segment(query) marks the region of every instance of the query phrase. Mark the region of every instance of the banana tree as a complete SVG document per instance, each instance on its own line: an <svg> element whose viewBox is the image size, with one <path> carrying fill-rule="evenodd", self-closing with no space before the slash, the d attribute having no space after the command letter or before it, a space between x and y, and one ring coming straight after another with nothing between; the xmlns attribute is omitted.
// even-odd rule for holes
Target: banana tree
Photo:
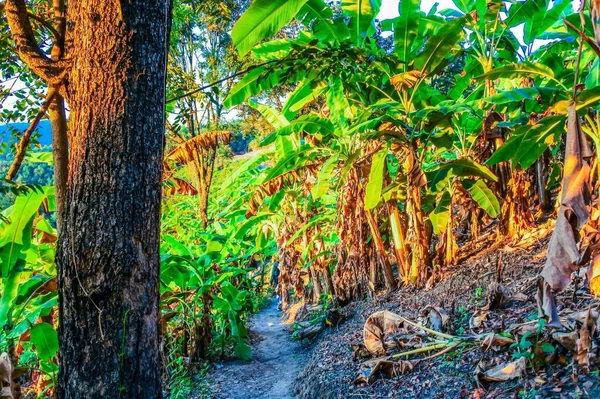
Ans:
<svg viewBox="0 0 600 399"><path fill-rule="evenodd" d="M55 327L56 312L58 304L56 270L54 259L57 234L49 218L50 213L55 211L54 188L44 187L15 187L11 190L17 195L13 205L2 211L0 221L0 323L3 327L0 336L3 351L9 354L16 367L36 369L35 374L44 373L40 377L42 389L52 387L58 367L57 363L58 339ZM29 340L34 346L37 356L32 357L23 351Z"/></svg>
<svg viewBox="0 0 600 399"><path fill-rule="evenodd" d="M262 234L261 219L246 220L246 203L254 191L260 172L255 159L253 165L224 179L221 186L214 189L215 204L219 209L211 209L211 223L203 227L197 216L197 208L193 197L185 196L166 197L163 205L162 282L161 300L163 315L161 324L166 338L164 347L171 349L166 355L173 356L181 355L196 360L216 352L224 355L229 344L233 344L234 353L241 358L248 359L251 354L246 343L245 322L247 313L256 310L254 296L261 295L261 286L252 275L254 271L245 267L252 255L259 251L269 255L273 238Z"/></svg>
<svg viewBox="0 0 600 399"><path fill-rule="evenodd" d="M478 1L463 4L462 12L484 17L471 19L470 26L472 30L469 41L476 44L466 52L467 58L466 65L477 65L470 77L476 75L475 84L465 82L456 86L463 90L471 85L468 96L456 94L457 101L472 105L475 109L484 111L481 138L489 142L490 146L482 146L476 157L491 168L500 177L495 191L505 199L502 208L501 233L508 236L519 235L533 222L530 198L534 196L533 183L537 192L538 204L544 211L550 207L550 197L547 189L549 158L546 154L549 146L558 143L559 134L565 124L566 109L557 112L556 103L568 98L573 76L569 65L574 49L572 44L573 34L568 32L562 19L571 20L577 16L572 14L571 1L542 1L496 2L489 4L486 12ZM514 37L513 28L522 24L524 33L520 42ZM565 40L552 42L538 48L540 39L548 39L559 38ZM529 169L535 164L535 169Z"/></svg>
<svg viewBox="0 0 600 399"><path fill-rule="evenodd" d="M207 226L208 220L209 195L212 183L217 153L219 146L229 144L231 137L231 131L209 131L200 133L180 143L171 151L165 157L165 180L172 182L175 187L172 187L172 192L183 194L197 194L199 210L199 216L203 227ZM180 165L189 168L194 186L184 180L172 175L174 175L176 167Z"/></svg>
<svg viewBox="0 0 600 399"><path fill-rule="evenodd" d="M305 195L311 198L313 204L329 196L330 189L341 186L342 194L338 196L338 236L345 238L338 246L339 263L334 276L337 282L337 295L343 298L361 295L372 290L370 286L378 285L376 277L370 282L361 278L368 275L368 245L364 245L364 237L372 236L378 248L379 261L382 266L388 288L393 289L395 284L391 268L387 259L375 220L358 201L364 201L365 180L368 175L370 161L376 151L367 148L366 142L351 135L347 124L325 118L323 114L307 114L292 121L275 132L264 143L284 137L289 134L303 134L306 144L279 161L265 178L265 183L260 187L270 194L282 188L283 183L291 184L303 178ZM325 100L327 112L338 113L340 105L329 96ZM264 197L261 191L254 196ZM328 287L330 277L325 275ZM346 264L355 266L344 269ZM319 285L315 278L313 286ZM339 92L342 98L346 94ZM339 90L343 90L342 86L338 85ZM347 276L344 272L353 273Z"/></svg>
<svg viewBox="0 0 600 399"><path fill-rule="evenodd" d="M395 33L396 54L392 56L379 49L370 32L378 6L377 2L342 2L342 11L345 18L332 19L332 11L320 1L309 1L297 11L298 19L311 28L296 39L261 44L254 51L264 57L278 57L276 68L260 68L247 76L232 90L231 103L242 101L282 81L299 83L282 111L288 118L315 98L323 98L326 106L320 112L300 116L278 134L294 131L309 135L313 143L324 144L323 149L334 154L323 167L322 178L339 170L338 181L341 188L338 204L338 213L343 216L338 219L338 232L357 248L350 250L341 250L337 269L338 281L351 281L352 286L339 290L351 295L360 291L356 287L369 285L357 281L357 277L367 274L368 267L362 263L368 256L360 237L364 236L361 225L372 234L389 288L395 287L393 275L385 264L387 257L384 253L376 224L368 211L364 212L365 182L370 179L370 187L381 186L373 181L368 172L372 156L382 150L377 159L386 158L380 143L372 145L370 140L363 140L355 133L361 133L361 125L372 119L381 122L380 114L394 114L392 120L405 131L404 126L409 126L406 171L410 193L407 197L407 212L411 234L407 239L414 249L413 270L424 270L423 266L429 263L429 245L421 203L421 191L418 184L422 174L419 157L422 152L418 147L419 126L410 125L417 108L431 100L436 102L437 94L425 82L447 65L459 52L457 44L463 36L463 19L445 22L443 18L421 13L419 1L403 1L400 6L401 16L390 24ZM378 104L373 108L367 107L373 114L363 113L361 105ZM357 220L347 221L356 209L361 210Z"/></svg>
<svg viewBox="0 0 600 399"><path fill-rule="evenodd" d="M402 1L399 6L400 16L391 21L385 21L384 28L392 31L394 35L394 53L398 64L393 68L382 68L381 71L387 76L389 89L382 98L367 109L366 114L381 115L380 117L370 121L371 129L376 126L373 121L380 123L376 130L390 137L394 143L393 150L397 159L401 161L400 176L403 181L405 203L404 204L408 226L405 240L412 252L407 260L410 264L409 271L404 277L405 281L423 284L429 273L430 259L430 237L427 231L422 197L423 193L422 188L426 180L423 171L423 161L427 152L424 144L427 140L425 121L419 114L420 109L436 106L443 98L443 94L429 84L436 75L459 56L461 52L459 43L464 36L464 17L447 20L438 16L421 12L420 1ZM402 241L396 232L395 242ZM392 190L388 190L388 194L393 195ZM392 229L393 234L399 229Z"/></svg>
<svg viewBox="0 0 600 399"><path fill-rule="evenodd" d="M321 293L326 291L329 295L333 295L333 282L330 269L325 264L322 254L326 252L322 232L316 233L325 221L334 221L333 215L335 199L330 193L333 179L338 179L339 165L344 157L343 148L351 148L353 144L347 137L341 134L333 151L326 143L331 144L335 125L322 115L308 114L288 122L283 114L274 108L259 104L253 104L277 130L263 141L263 145L275 145L278 161L265 175L264 180L254 195L250 203L248 216L252 216L263 203L265 198L270 197L267 207L273 211L274 200L278 209L292 206L288 212L283 213L283 222L277 235L280 254L281 281L284 303L289 303L288 287L293 285L297 296L304 292L307 285L315 295L313 299L317 300ZM317 138L307 132L312 132L316 134L318 129L324 126L329 130ZM281 150L291 146L298 149L288 153ZM345 256L347 249L340 244L341 256ZM296 147L300 141L306 142L302 146ZM282 194L285 199L282 203L279 199ZM289 107L289 100L283 108ZM296 263L302 264L300 268L296 267ZM297 194L290 196L295 189ZM289 99L295 99L293 93ZM356 288L347 288L353 292ZM344 290L338 290L340 296ZM366 228L364 219L362 225Z"/></svg>

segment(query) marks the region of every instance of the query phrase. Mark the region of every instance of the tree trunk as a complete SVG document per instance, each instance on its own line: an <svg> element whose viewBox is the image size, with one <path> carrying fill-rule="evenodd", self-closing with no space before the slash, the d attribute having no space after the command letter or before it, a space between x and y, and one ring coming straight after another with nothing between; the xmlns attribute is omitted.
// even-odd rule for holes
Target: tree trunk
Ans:
<svg viewBox="0 0 600 399"><path fill-rule="evenodd" d="M407 258L407 251L405 239L404 229L402 225L396 200L390 200L387 205L392 235L393 246L394 246L398 269L400 276L406 285L409 281L409 277L410 267Z"/></svg>
<svg viewBox="0 0 600 399"><path fill-rule="evenodd" d="M546 188L549 173L548 168L548 150L546 150L542 156L536 161L536 187L538 195L538 203L541 210L546 212L552 210L552 206L550 197L550 193Z"/></svg>
<svg viewBox="0 0 600 399"><path fill-rule="evenodd" d="M408 221L407 244L411 247L412 251L410 274L410 282L413 284L424 284L428 276L428 268L431 264L429 253L429 246L430 242L429 235L426 230L425 218L422 205L421 190L423 183L422 171L413 149L408 155L408 162L406 205L406 212Z"/></svg>
<svg viewBox="0 0 600 399"><path fill-rule="evenodd" d="M59 284L60 344L59 398L161 398L159 338L159 248L164 121L166 58L168 45L169 1L148 2L144 0L126 2L80 0L68 3L67 57L73 65L67 84L71 114L71 144L65 208L57 255Z"/></svg>
<svg viewBox="0 0 600 399"><path fill-rule="evenodd" d="M309 271L311 282L313 287L313 291L314 303L318 304L321 297L323 291L321 283L319 279L319 276L316 269L312 266L309 266Z"/></svg>
<svg viewBox="0 0 600 399"><path fill-rule="evenodd" d="M68 169L68 151L67 120L65 110L65 102L62 96L57 95L50 104L48 113L52 131L52 146L54 166L54 183L55 187L56 215L57 230L60 230L62 223L62 218L64 211L65 198ZM51 58L55 61L59 61L63 58L64 52L64 36L66 31L65 0L53 0L54 26L58 34L51 50Z"/></svg>
<svg viewBox="0 0 600 399"><path fill-rule="evenodd" d="M68 150L67 127L67 123L65 111L64 100L61 96L57 95L50 104L48 113L52 131L52 147L54 166L54 177L56 208L56 215L57 229L60 230L62 226L62 220L64 209L68 169Z"/></svg>
<svg viewBox="0 0 600 399"><path fill-rule="evenodd" d="M332 275L330 269L328 265L325 265L324 269L323 270L323 276L326 284L327 290L327 294L334 296L335 294L335 290Z"/></svg>
<svg viewBox="0 0 600 399"><path fill-rule="evenodd" d="M382 268L386 287L388 291L392 291L396 289L396 279L386 253L383 241L376 221L371 211L369 210L365 210L365 215L370 228L375 249L378 261Z"/></svg>

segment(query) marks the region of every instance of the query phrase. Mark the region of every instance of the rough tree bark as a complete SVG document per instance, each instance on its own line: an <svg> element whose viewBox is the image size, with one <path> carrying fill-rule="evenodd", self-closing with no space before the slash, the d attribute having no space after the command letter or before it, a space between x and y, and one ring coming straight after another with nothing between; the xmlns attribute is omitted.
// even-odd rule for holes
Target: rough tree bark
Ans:
<svg viewBox="0 0 600 399"><path fill-rule="evenodd" d="M63 0L53 0L55 22L54 33L66 31L65 37L56 34L52 58L43 52L36 40L25 0L5 0L4 9L20 59L52 89L68 101L71 111L71 147L62 226L60 230L57 257L59 284L59 318L60 362L58 396L62 398L139 398L156 398L161 396L159 348L159 243L166 61L172 4L170 0L123 2L112 0L82 0L69 2L65 21Z"/></svg>
<svg viewBox="0 0 600 399"><path fill-rule="evenodd" d="M59 280L60 348L59 396L65 398L97 397L128 398L156 398L161 396L159 361L159 247L161 186L164 128L165 84L169 1L144 1L128 2L80 0L68 3L66 52L73 65L68 81L69 102L71 110L71 146L65 208L57 256Z"/></svg>

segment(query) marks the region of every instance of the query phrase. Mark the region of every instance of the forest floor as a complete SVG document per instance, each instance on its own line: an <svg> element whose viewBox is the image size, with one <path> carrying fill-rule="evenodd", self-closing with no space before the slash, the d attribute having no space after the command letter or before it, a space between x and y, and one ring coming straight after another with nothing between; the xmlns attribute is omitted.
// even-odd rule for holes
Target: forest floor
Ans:
<svg viewBox="0 0 600 399"><path fill-rule="evenodd" d="M541 334L536 333L537 321L536 288L537 276L544 266L549 238L555 222L551 222L538 226L519 240L495 240L491 231L479 240L463 244L458 265L443 269L432 288L421 290L406 286L395 292L368 300L354 302L340 310L346 318L344 323L327 331L317 338L308 363L295 382L297 397L305 399L324 398L476 398L600 398L599 360L592 357L590 364L591 373L586 376L578 372L573 351L568 351L551 338L547 329ZM363 343L363 326L370 315L379 310L388 310L416 322L423 322L423 310L429 305L442 310L449 316L449 323L443 331L454 336L473 336L486 333L504 334L517 339L511 345L501 346L471 343L432 359L424 359L440 350L409 357L415 367L406 374L390 378L382 374L369 384L354 382L361 375L369 374L368 359L358 358L350 346ZM584 311L592 304L597 308L598 304L585 290L578 290L575 296L572 286L558 297L560 315L570 319L564 325L578 326L569 315ZM527 367L522 376L503 382L485 382L480 377L481 373L499 365L509 364L520 356L525 357ZM519 300L510 301L503 306L493 310L485 310L489 294L488 290L499 279L506 292L519 295ZM421 339L419 332L410 328L399 338L410 345L414 338ZM540 350L542 342L552 344L553 354L547 354ZM523 339L524 334L534 346L529 348ZM501 276L497 277L498 261L502 266Z"/></svg>
<svg viewBox="0 0 600 399"><path fill-rule="evenodd" d="M537 333L537 308L535 299L537 276L544 265L549 237L553 228L553 221L539 226L519 240L495 240L492 230L476 241L463 244L458 264L439 271L434 286L424 289L404 287L392 293L353 303L339 309L345 321L328 329L315 338L298 342L291 339L290 326L282 323L282 317L273 300L260 312L252 317L250 327L254 357L251 362L233 361L216 366L206 379L214 398L293 398L314 399L360 397L365 398L573 398L600 398L600 360L592 355L589 375L578 372L573 350L567 350L555 341L548 331ZM424 359L438 351L410 357L414 367L407 374L390 377L380 373L369 384L356 382L357 377L369 373L368 359L361 358L354 349L363 343L363 326L370 315L379 310L388 310L414 321L423 322L423 310L428 306L438 308L449 317L449 323L443 327L445 333L463 337L489 333L516 338L510 346L484 345L472 342L430 359ZM583 289L574 290L572 286L558 297L560 314L571 331L580 328L581 323L577 317L591 305L598 309L600 305ZM526 358L526 367L521 376L502 382L486 382L480 375L496 366L509 364L520 357ZM518 300L512 300L493 310L486 309L492 286L499 281L506 293L517 294ZM409 345L424 343L429 338L409 328L401 338ZM524 340L523 335L533 344L533 348ZM498 277L498 264L503 267ZM548 344L553 353L544 353L548 348Z"/></svg>
<svg viewBox="0 0 600 399"><path fill-rule="evenodd" d="M293 340L289 332L290 326L284 323L281 311L277 310L277 302L275 298L271 298L263 309L250 319L250 331L252 342L253 359L249 362L239 360L231 361L216 365L216 370L207 377L213 397L227 399L255 399L259 398L272 399L288 398L295 396L291 391L293 383L296 377L308 361L309 349L302 343Z"/></svg>

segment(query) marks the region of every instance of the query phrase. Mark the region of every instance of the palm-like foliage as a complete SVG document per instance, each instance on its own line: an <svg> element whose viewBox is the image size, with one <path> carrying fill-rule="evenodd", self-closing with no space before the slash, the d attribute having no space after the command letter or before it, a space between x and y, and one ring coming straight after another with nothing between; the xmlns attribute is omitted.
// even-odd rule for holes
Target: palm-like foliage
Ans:
<svg viewBox="0 0 600 399"><path fill-rule="evenodd" d="M432 272L431 266L456 262L455 219L465 220L475 238L485 220L500 218L500 235L519 235L533 220L529 198L535 184L539 205L548 209L549 158L541 156L560 143L576 60L573 44L557 41L537 47L537 39L572 39L576 33L564 26L559 18L575 19L570 2L538 2L469 1L456 3L458 10L424 13L418 0L400 1L400 17L380 23L379 28L394 35L393 53L379 47L373 18L379 7L378 2L343 2L339 18L321 1L308 1L299 7L296 17L307 28L295 38L262 43L251 50L259 60L273 60L277 63L256 69L236 85L226 103L234 106L282 83L297 85L280 111L263 106L262 112L277 128L262 144L267 145L279 140L278 147L293 151L282 151L264 184L273 179L272 188L282 188L279 176L321 163L314 182L310 182L312 202L327 194L337 197L338 249L346 247L365 225L377 251L387 250L377 242L380 231L377 214L383 203L397 204L403 216L394 219L393 249L403 281L423 282ZM588 89L579 95L580 109L596 104L596 87L589 76L596 66L594 48L585 49L578 74L587 74ZM457 65L463 65L449 87L437 83L438 73L447 74ZM369 272L365 266L354 266L353 285ZM523 44L515 36L513 28L524 23ZM365 217L345 223L357 207ZM336 268L343 274L345 262L342 255ZM534 177L528 169L535 165L539 173ZM254 37L255 44L269 36ZM244 52L245 44L233 41ZM402 253L408 245L411 253ZM252 17L252 8L245 17Z"/></svg>

